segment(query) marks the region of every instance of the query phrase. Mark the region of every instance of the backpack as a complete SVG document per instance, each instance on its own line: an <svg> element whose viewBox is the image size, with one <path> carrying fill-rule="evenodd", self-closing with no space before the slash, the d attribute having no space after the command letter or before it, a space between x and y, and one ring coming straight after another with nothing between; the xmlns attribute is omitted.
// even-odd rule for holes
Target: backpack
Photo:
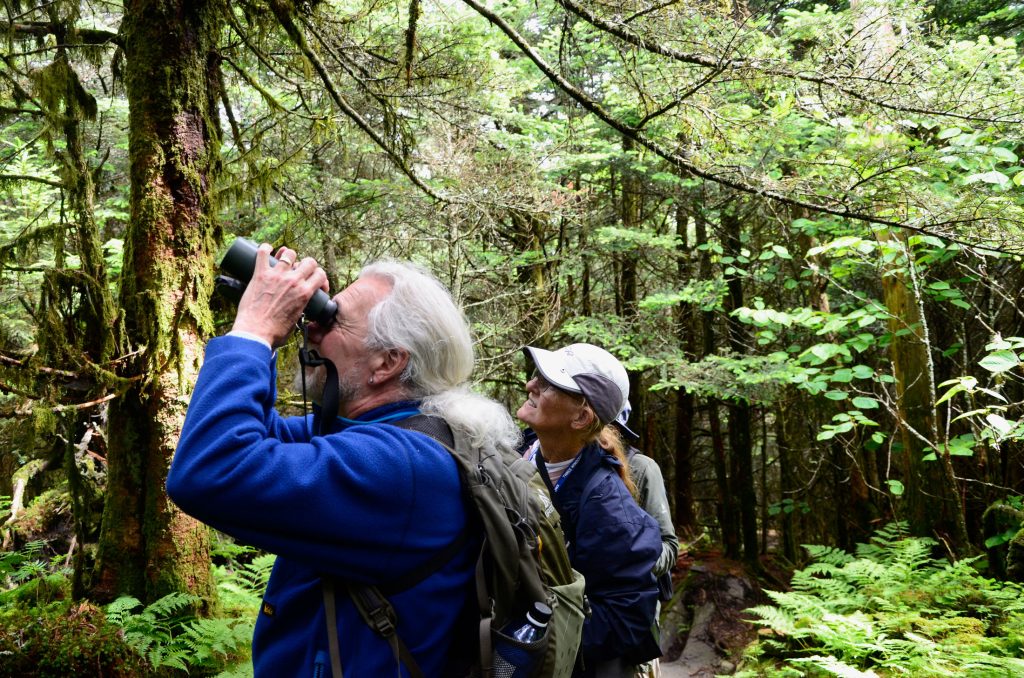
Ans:
<svg viewBox="0 0 1024 678"><path fill-rule="evenodd" d="M478 654L469 674L486 678L535 676L569 678L575 664L585 616L584 577L571 567L561 528L560 517L534 464L522 458L513 451L490 445L475 450L458 431L453 431L441 417L417 415L391 424L423 433L440 443L454 457L474 521L482 527L484 537L476 572L476 588L479 617ZM397 619L386 595L411 587L437 571L465 546L468 535L464 534L408 579L379 586L348 584L346 588L364 620L390 644L398 666L403 664L414 678L423 674L395 631ZM512 622L522 620L535 602L544 602L553 610L542 640L525 646L501 632ZM323 585L333 677L342 678L335 610L335 582L324 577ZM516 655L524 659L524 653L533 659L529 673L517 668Z"/></svg>

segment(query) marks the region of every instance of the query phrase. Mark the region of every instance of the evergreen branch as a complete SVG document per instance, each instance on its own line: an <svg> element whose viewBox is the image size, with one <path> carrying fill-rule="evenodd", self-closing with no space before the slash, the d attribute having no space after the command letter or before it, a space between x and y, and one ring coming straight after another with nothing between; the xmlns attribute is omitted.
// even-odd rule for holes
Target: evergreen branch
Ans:
<svg viewBox="0 0 1024 678"><path fill-rule="evenodd" d="M900 228L928 235L937 235L952 242L959 242L952 237L933 231L944 223L925 223L919 226L854 210L845 205L833 206L793 198L776 190L719 175L704 169L680 154L666 148L636 128L620 120L610 113L600 104L557 72L518 31L502 18L486 7L478 0L462 0L503 32L538 68L544 75L583 108L624 136L631 139L678 169L721 186L786 205L846 219L895 228ZM985 245L986 250L1006 252L995 247ZM970 243L960 243L970 246L978 246Z"/></svg>
<svg viewBox="0 0 1024 678"><path fill-rule="evenodd" d="M1021 124L1024 119L1010 118L992 118L895 104L869 96L846 86L827 76L804 73L762 65L757 62L740 59L717 59L704 55L684 53L643 37L625 27L602 18L569 0L556 0L562 7L585 21L627 43L652 53L667 57L678 62L710 68L719 71L730 69L751 69L769 75L793 79L825 86L864 102L886 109L904 113L911 113L978 122L1005 124Z"/></svg>
<svg viewBox="0 0 1024 678"><path fill-rule="evenodd" d="M58 188L65 188L65 186L62 182L46 178L23 175L16 175L0 174L0 182L28 181L33 182L40 183Z"/></svg>
<svg viewBox="0 0 1024 678"><path fill-rule="evenodd" d="M283 112L287 111L286 107L282 104L253 77L230 57L226 56L222 56L224 62L228 63L241 78L251 87L257 91L272 110Z"/></svg>
<svg viewBox="0 0 1024 678"><path fill-rule="evenodd" d="M347 117L351 120L390 158L397 168L428 196L441 203L448 203L446 199L436 193L419 178L405 162L356 110L341 96L323 63L310 47L292 14L292 6L289 0L271 0L270 5L284 30L317 72L332 99Z"/></svg>
<svg viewBox="0 0 1024 678"><path fill-rule="evenodd" d="M32 400L40 400L41 396L22 390L0 381L0 391L8 393Z"/></svg>
<svg viewBox="0 0 1024 678"><path fill-rule="evenodd" d="M50 22L17 22L0 21L0 31L5 31L16 36L40 37L68 32L66 28L62 29ZM123 40L118 33L100 29L86 28L74 28L72 33L80 38L82 43L93 45L101 45L111 43L123 47Z"/></svg>
<svg viewBox="0 0 1024 678"><path fill-rule="evenodd" d="M45 114L41 110L13 107L0 106L0 115L10 115L25 114L35 116L41 116Z"/></svg>

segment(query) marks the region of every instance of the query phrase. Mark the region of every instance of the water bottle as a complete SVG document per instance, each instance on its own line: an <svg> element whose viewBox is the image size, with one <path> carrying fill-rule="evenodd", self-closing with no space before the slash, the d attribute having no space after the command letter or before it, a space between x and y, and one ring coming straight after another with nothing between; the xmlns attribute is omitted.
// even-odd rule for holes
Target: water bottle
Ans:
<svg viewBox="0 0 1024 678"><path fill-rule="evenodd" d="M494 660L494 676L502 678L530 678L534 676L543 658L545 643L540 643L544 638L547 624L553 612L546 604L539 602L534 604L526 616L525 621L513 622L499 631L495 631Z"/></svg>
<svg viewBox="0 0 1024 678"><path fill-rule="evenodd" d="M538 641L543 636L546 631L547 622L551 618L552 612L551 608L547 605L540 602L536 602L526 616L526 621L520 626L508 632L508 635L521 642L526 643L530 643Z"/></svg>

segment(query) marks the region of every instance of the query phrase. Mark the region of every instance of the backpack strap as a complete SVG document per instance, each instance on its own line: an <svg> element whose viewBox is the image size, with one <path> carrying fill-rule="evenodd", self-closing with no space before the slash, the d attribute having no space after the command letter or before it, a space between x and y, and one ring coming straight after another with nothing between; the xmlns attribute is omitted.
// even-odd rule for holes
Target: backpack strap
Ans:
<svg viewBox="0 0 1024 678"><path fill-rule="evenodd" d="M350 583L347 587L347 591L364 622L389 644L395 659L398 678L401 678L401 667L404 662L412 678L424 678L424 674L410 651L397 633L397 615L386 595L392 595L413 587L438 571L460 552L469 541L470 532L466 528L445 548L437 552L420 567L382 587ZM322 589L325 609L331 665L333 678L343 678L336 618L336 594L334 577L322 577ZM430 437L451 452L454 445L454 435L446 421L440 417L424 415L416 415L391 423L397 427L422 433ZM477 567L478 584L482 579L482 558ZM489 647L490 635L488 624L486 639ZM481 627L481 640L485 631Z"/></svg>
<svg viewBox="0 0 1024 678"><path fill-rule="evenodd" d="M388 643L395 659L397 676L401 678L401 664L405 664L412 678L424 678L424 675L408 648L396 632L397 616L392 605L380 592L376 587L356 584L348 586L348 593L364 622ZM336 596L334 580L330 578L323 578L322 583L332 674L334 678L343 678L336 618Z"/></svg>
<svg viewBox="0 0 1024 678"><path fill-rule="evenodd" d="M340 656L340 650L337 626L336 601L334 582L332 578L322 578L322 587L330 657L332 674L333 678L343 678L343 674Z"/></svg>

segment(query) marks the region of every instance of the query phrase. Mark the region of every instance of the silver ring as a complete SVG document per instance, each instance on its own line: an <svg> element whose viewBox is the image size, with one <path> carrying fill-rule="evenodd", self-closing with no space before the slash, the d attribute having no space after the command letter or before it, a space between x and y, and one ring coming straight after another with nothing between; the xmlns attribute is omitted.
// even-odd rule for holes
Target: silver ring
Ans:
<svg viewBox="0 0 1024 678"><path fill-rule="evenodd" d="M279 260L280 262L285 264L290 268L294 267L294 261L291 261L283 258Z"/></svg>

